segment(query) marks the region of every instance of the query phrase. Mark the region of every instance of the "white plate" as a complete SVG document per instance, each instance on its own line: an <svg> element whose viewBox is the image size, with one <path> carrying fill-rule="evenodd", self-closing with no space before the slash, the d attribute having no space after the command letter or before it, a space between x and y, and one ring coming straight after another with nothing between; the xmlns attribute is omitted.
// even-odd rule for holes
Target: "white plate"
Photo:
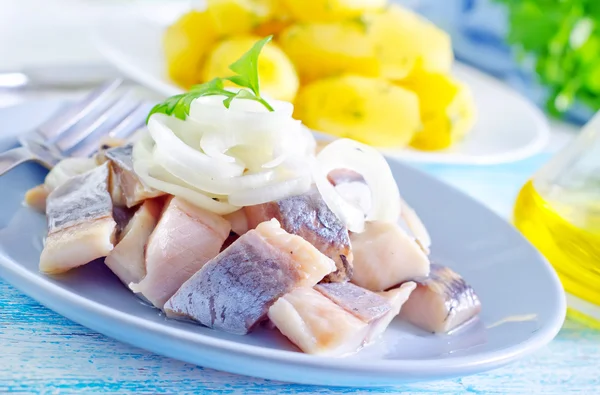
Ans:
<svg viewBox="0 0 600 395"><path fill-rule="evenodd" d="M192 324L167 319L156 310L142 303L100 262L95 262L61 276L50 277L38 272L38 263L46 228L46 217L22 205L25 190L43 181L46 171L34 164L23 165L0 178L2 201L0 208L0 276L41 303L78 323L127 343L161 354L211 368L276 380L323 385L375 386L461 376L499 367L536 350L547 343L557 334L565 315L565 299L558 277L545 259L511 226L491 211L453 188L396 161L389 163L405 198L419 212L433 239L432 260L452 267L472 285L480 297L483 309L478 322L453 335L435 336L395 320L380 341L347 358L328 358L302 354L274 331L261 330L246 336L236 336ZM42 121L61 105L55 102L40 102L0 111L0 131L23 131ZM8 146L15 136L0 136L0 145Z"/></svg>
<svg viewBox="0 0 600 395"><path fill-rule="evenodd" d="M547 143L549 132L548 122L542 112L526 99L506 85L468 66L456 62L453 72L455 76L469 85L473 92L478 110L478 120L473 130L465 140L447 150L435 152L427 152L410 149L383 151L389 156L420 162L491 164L510 162L526 158L540 152ZM141 84L167 96L182 93L181 89L170 81L166 75L161 43L164 26L177 12L173 12L166 16L160 17L156 14L134 16L126 13L116 17L109 27L106 23L94 29L94 41L106 58L124 73ZM181 12L181 3L175 11Z"/></svg>

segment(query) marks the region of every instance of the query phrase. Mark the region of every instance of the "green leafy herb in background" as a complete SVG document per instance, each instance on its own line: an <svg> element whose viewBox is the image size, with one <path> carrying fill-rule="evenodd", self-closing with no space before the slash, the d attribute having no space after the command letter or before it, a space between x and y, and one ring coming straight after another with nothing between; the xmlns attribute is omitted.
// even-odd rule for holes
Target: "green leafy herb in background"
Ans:
<svg viewBox="0 0 600 395"><path fill-rule="evenodd" d="M535 59L535 69L541 83L549 89L547 108L553 115L560 115L568 111L576 100L596 111L600 109L600 0L494 0L506 5L509 12L509 28L508 41L521 51L521 58L532 54Z"/></svg>
<svg viewBox="0 0 600 395"><path fill-rule="evenodd" d="M265 106L270 111L274 111L267 101L261 97L260 92L258 69L258 59L263 47L272 39L271 35L253 44L255 45L239 59L228 67L237 74L233 76L222 78L216 78L208 82L194 86L187 92L170 97L153 107L150 112L147 119L154 113L163 113L168 115L172 115L183 120L189 115L190 107L193 100L205 96L221 95L226 97L223 101L224 107L229 108L233 99L255 100ZM226 80L232 82L242 88L248 88L234 92L225 89L224 84Z"/></svg>

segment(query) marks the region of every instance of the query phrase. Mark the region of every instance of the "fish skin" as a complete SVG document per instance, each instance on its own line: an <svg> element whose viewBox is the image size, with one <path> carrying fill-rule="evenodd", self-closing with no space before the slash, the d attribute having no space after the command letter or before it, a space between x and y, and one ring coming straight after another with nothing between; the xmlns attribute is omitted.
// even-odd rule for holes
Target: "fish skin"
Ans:
<svg viewBox="0 0 600 395"><path fill-rule="evenodd" d="M435 333L445 333L453 330L473 319L481 310L481 302L472 287L459 275L449 268L438 264L432 264L430 273L428 278L417 280L417 287L406 303L401 312L402 317L413 324L427 331Z"/></svg>
<svg viewBox="0 0 600 395"><path fill-rule="evenodd" d="M124 206L113 206L113 217L116 222L117 226L117 230L116 237L117 235L117 240L121 240L121 235L133 217L137 210L137 208L128 208Z"/></svg>
<svg viewBox="0 0 600 395"><path fill-rule="evenodd" d="M146 276L138 283L129 284L130 290L141 294L157 308L162 308L164 304L180 287L187 280L207 262L218 254L223 243L230 233L230 226L228 222L218 215L192 205L177 197L170 197L166 203L159 221L149 237L146 249Z"/></svg>
<svg viewBox="0 0 600 395"><path fill-rule="evenodd" d="M40 257L40 270L47 273L61 273L107 255L113 248L116 230L116 223L113 217L113 205L109 191L110 177L109 164L104 164L85 173L71 178L48 195L46 211L48 228L48 233L43 251Z"/></svg>
<svg viewBox="0 0 600 395"><path fill-rule="evenodd" d="M186 282L182 286L169 300L165 305L165 311L168 317L191 319L209 327L240 335L247 334L258 324L265 319L269 307L280 297L295 288L305 286L312 287L326 275L335 269L335 264L299 236L291 235L279 229L280 233L275 229L280 227L276 222L267 222L247 232L207 264ZM307 259L316 255L323 257L319 259ZM274 243L274 238L284 239L278 243Z"/></svg>
<svg viewBox="0 0 600 395"><path fill-rule="evenodd" d="M393 308L385 298L375 293L348 282L344 283L323 283L317 285L313 288L347 311L363 321L369 323L387 314Z"/></svg>
<svg viewBox="0 0 600 395"><path fill-rule="evenodd" d="M336 216L327 206L317 189L313 188L304 194L289 197L276 201L253 206L244 207L248 220L249 227L253 228L263 221L267 221L273 218L280 222L282 227L286 232L300 236L309 242L335 262L337 270L326 277L323 281L330 282L341 282L349 280L353 273L353 257L348 230Z"/></svg>
<svg viewBox="0 0 600 395"><path fill-rule="evenodd" d="M102 154L103 158L111 163L114 175L114 183L115 195L120 193L121 197L115 196L115 204L123 204L129 207L133 207L147 199L165 195L164 192L148 187L139 179L134 170L133 161L133 144L129 144L104 150Z"/></svg>

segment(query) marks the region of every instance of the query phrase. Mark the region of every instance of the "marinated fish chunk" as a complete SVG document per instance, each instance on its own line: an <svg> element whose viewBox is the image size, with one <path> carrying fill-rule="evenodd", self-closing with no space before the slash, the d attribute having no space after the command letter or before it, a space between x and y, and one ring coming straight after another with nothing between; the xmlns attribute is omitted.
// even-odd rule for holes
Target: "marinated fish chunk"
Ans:
<svg viewBox="0 0 600 395"><path fill-rule="evenodd" d="M228 222L218 215L190 204L181 199L174 197L168 201L158 223L148 239L145 258L146 276L138 283L130 283L130 288L135 292L141 294L156 307L162 308L164 304L180 287L187 280L207 262L218 254L223 243L230 234L230 226Z"/></svg>
<svg viewBox="0 0 600 395"><path fill-rule="evenodd" d="M268 316L281 333L285 336L301 350L306 353L333 356L340 356L357 351L362 347L368 335L370 326L314 289L305 287L296 289L279 298L269 309Z"/></svg>
<svg viewBox="0 0 600 395"><path fill-rule="evenodd" d="M114 183L115 187L120 189L122 196L120 200L128 207L132 207L147 199L164 195L164 192L146 186L138 177L135 173L133 167L133 161L132 156L133 148L133 144L129 144L105 150L103 154L106 159L111 162L115 180Z"/></svg>
<svg viewBox="0 0 600 395"><path fill-rule="evenodd" d="M350 283L324 283L316 285L313 289L307 288L298 288L278 299L269 310L268 315L271 322L293 343L306 353L339 356L354 352L378 338L385 330L400 311L402 306L416 286L413 282L403 284L400 288L378 294L366 290Z"/></svg>
<svg viewBox="0 0 600 395"><path fill-rule="evenodd" d="M230 222L232 231L239 236L243 235L245 233L249 230L248 219L243 208L232 213L222 216Z"/></svg>
<svg viewBox="0 0 600 395"><path fill-rule="evenodd" d="M105 259L105 263L118 278L126 285L140 282L146 275L145 251L146 245L150 236L157 224L160 217L162 206L162 201L155 199L145 201L133 215L118 237L118 242L115 247Z"/></svg>
<svg viewBox="0 0 600 395"><path fill-rule="evenodd" d="M302 237L335 262L337 270L326 277L324 281L335 282L347 281L352 277L353 269L352 263L353 259L348 230L328 207L316 188L312 188L311 190L301 195L288 197L280 200L259 205L245 207L249 227L254 228L260 223L274 218L280 222L283 229L288 232Z"/></svg>
<svg viewBox="0 0 600 395"><path fill-rule="evenodd" d="M190 278L165 305L165 313L170 317L191 319L211 328L223 330L235 334L246 334L264 319L270 306L281 296L298 287L312 287L335 268L333 261L325 256L309 243L298 236L290 234L281 229L278 222L274 220L259 225L253 230L247 232Z"/></svg>
<svg viewBox="0 0 600 395"><path fill-rule="evenodd" d="M318 284L314 288L336 304L366 323L369 323L387 314L391 309L390 303L383 297L366 289L357 286L351 283L328 283Z"/></svg>
<svg viewBox="0 0 600 395"><path fill-rule="evenodd" d="M377 320L372 323L367 339L367 342L372 342L382 335L392 321L400 312L403 306L417 286L415 282L406 282L399 287L388 291L377 293L381 296L388 302L391 307L387 313Z"/></svg>
<svg viewBox="0 0 600 395"><path fill-rule="evenodd" d="M451 331L475 317L481 311L481 304L473 289L467 284L463 278L449 268L432 263L429 277L418 284L417 287L403 307L401 313L401 317L424 330L435 333L443 333Z"/></svg>
<svg viewBox="0 0 600 395"><path fill-rule="evenodd" d="M85 264L91 261L109 254L112 250L115 237L116 225L112 211L113 207L109 189L109 166L106 164L79 175L71 178L51 192L48 197L46 210L48 225L48 233L43 250L40 257L40 270L46 273L57 274Z"/></svg>
<svg viewBox="0 0 600 395"><path fill-rule="evenodd" d="M396 224L377 221L367 222L363 233L352 233L350 237L354 255L354 274L351 281L357 285L375 292L385 290L402 283L416 278L425 277L429 274L430 262L427 256L418 243Z"/></svg>

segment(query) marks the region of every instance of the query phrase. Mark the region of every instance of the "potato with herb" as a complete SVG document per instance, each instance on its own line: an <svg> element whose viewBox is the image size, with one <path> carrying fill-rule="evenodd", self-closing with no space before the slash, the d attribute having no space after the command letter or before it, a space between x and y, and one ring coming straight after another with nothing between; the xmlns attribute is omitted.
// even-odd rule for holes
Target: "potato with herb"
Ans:
<svg viewBox="0 0 600 395"><path fill-rule="evenodd" d="M367 36L365 26L357 21L345 21L337 23L296 24L289 27L280 34L279 41L280 45L295 65L301 80L304 83L321 78L339 75L343 73L349 73L370 76L379 76L379 62L374 51L374 48Z"/></svg>
<svg viewBox="0 0 600 395"><path fill-rule="evenodd" d="M217 33L211 17L205 12L191 11L183 16L173 24L166 29L163 38L163 45L167 66L168 75L177 83L183 87L188 88L192 85L200 82L201 77L200 75L202 63L207 51L217 41Z"/></svg>
<svg viewBox="0 0 600 395"><path fill-rule="evenodd" d="M388 0L282 0L284 5L289 12L293 19L304 22L329 22L345 20L360 17L364 12L373 11L381 11L386 5Z"/></svg>
<svg viewBox="0 0 600 395"><path fill-rule="evenodd" d="M411 146L423 150L437 150L446 148L463 138L473 126L476 118L474 101L469 88L449 75L438 73L416 72L398 84L415 92L420 100L420 111L423 128L415 134L411 142Z"/></svg>
<svg viewBox="0 0 600 395"><path fill-rule="evenodd" d="M381 63L381 70L384 77L394 80L400 80L406 77L415 69L421 69L431 72L440 72L445 73L449 71L453 61L453 56L451 40L448 34L420 16L411 11L396 5L392 5L383 12L366 15L364 19L369 38L372 43Z"/></svg>
<svg viewBox="0 0 600 395"><path fill-rule="evenodd" d="M301 88L296 99L294 116L310 128L337 136L350 138L370 145L382 147L405 147L420 127L419 99L415 93L381 78L374 78L352 75L344 75L316 81Z"/></svg>
<svg viewBox="0 0 600 395"><path fill-rule="evenodd" d="M242 34L250 33L258 27L276 17L278 10L278 0L207 0L207 11L211 16L218 31L221 36L232 36Z"/></svg>
<svg viewBox="0 0 600 395"><path fill-rule="evenodd" d="M270 42L263 48L258 64L260 82L262 91L272 98L289 101L293 101L299 86L298 78L293 64L282 50L274 43ZM232 75L229 65L242 56L260 37L244 35L226 39L216 44L210 52L203 67L202 76L203 81L208 81L214 78Z"/></svg>

